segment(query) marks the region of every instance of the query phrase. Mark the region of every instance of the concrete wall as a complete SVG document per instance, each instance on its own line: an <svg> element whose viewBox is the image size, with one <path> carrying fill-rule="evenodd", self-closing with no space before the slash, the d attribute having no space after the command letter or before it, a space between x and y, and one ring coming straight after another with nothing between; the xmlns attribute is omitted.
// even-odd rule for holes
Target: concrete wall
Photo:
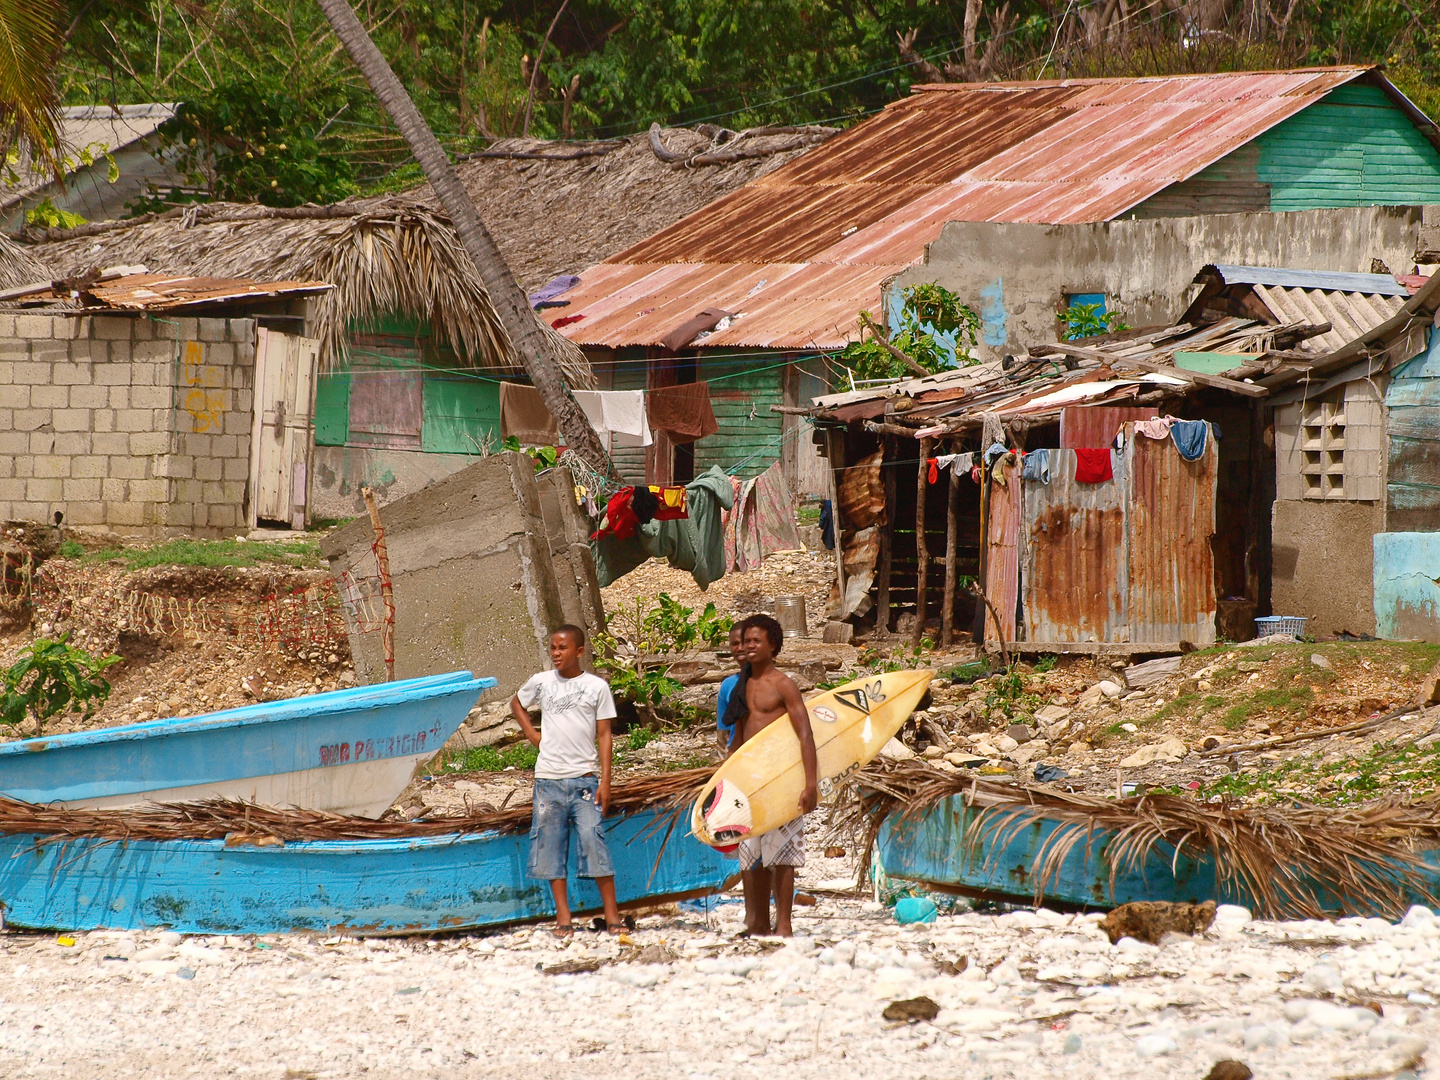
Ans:
<svg viewBox="0 0 1440 1080"><path fill-rule="evenodd" d="M1277 500L1272 507L1272 614L1308 616L1307 633L1319 638L1330 638L1345 630L1353 634L1375 634L1375 602L1371 537L1384 528L1384 505L1380 502Z"/></svg>
<svg viewBox="0 0 1440 1080"><path fill-rule="evenodd" d="M1375 636L1389 640L1416 639L1429 642L1440 642L1440 585L1435 576L1435 567L1440 564L1440 532L1395 532L1376 534L1373 538Z"/></svg>
<svg viewBox="0 0 1440 1080"><path fill-rule="evenodd" d="M245 533L256 323L251 319L0 314L0 520L14 518L49 521L55 511L63 512L66 526L98 526L129 534L222 536Z"/></svg>
<svg viewBox="0 0 1440 1080"><path fill-rule="evenodd" d="M532 462L520 453L504 453L480 460L464 470L383 507L380 515L385 529L395 602L395 678L400 679L466 669L500 681L482 700L505 700L533 673L548 668L548 631L566 619L553 572ZM371 522L363 516L321 540L321 549L336 576L349 569L357 578L373 572ZM357 674L368 684L386 680L381 632L361 632L351 610L345 610Z"/></svg>
<svg viewBox="0 0 1440 1080"><path fill-rule="evenodd" d="M949 222L928 249L925 262L898 275L889 288L897 290L911 283L935 282L955 292L983 318L981 354L986 359L1057 339L1057 313L1067 293L1105 293L1111 311L1119 311L1131 326L1166 324L1181 315L1197 290L1190 283L1201 266L1213 262L1320 270L1370 272L1372 259L1380 259L1396 274L1412 271L1422 224L1421 207L1369 207L1280 213L1231 214L1067 225Z"/></svg>
<svg viewBox="0 0 1440 1080"><path fill-rule="evenodd" d="M371 486L382 505L412 494L479 461L476 456L376 448L316 445L313 449L310 498L312 517L325 519L348 518L364 515L366 511L360 488Z"/></svg>

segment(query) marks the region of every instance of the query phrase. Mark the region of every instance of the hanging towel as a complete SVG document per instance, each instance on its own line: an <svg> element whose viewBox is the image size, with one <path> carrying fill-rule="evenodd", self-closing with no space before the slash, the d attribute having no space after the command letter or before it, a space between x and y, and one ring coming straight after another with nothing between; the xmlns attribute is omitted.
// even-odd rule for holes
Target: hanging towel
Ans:
<svg viewBox="0 0 1440 1080"><path fill-rule="evenodd" d="M1039 449L1025 453L1021 474L1022 479L1049 484L1051 480L1050 463L1050 454L1048 449Z"/></svg>
<svg viewBox="0 0 1440 1080"><path fill-rule="evenodd" d="M1201 420L1191 421L1178 420L1171 427L1170 434L1181 457L1188 461L1195 461L1205 453L1208 428L1206 422Z"/></svg>
<svg viewBox="0 0 1440 1080"><path fill-rule="evenodd" d="M609 429L606 427L604 419L602 392L596 391L572 390L572 394L591 426L601 438L602 444L606 441Z"/></svg>
<svg viewBox="0 0 1440 1080"><path fill-rule="evenodd" d="M937 462L939 469L945 469L950 468L957 458L962 456L958 454L947 454L943 455L939 455L932 460Z"/></svg>
<svg viewBox="0 0 1440 1080"><path fill-rule="evenodd" d="M1003 444L1005 440L1004 429L998 415L993 412L983 412L982 417L982 430L981 445L986 446L996 443Z"/></svg>
<svg viewBox="0 0 1440 1080"><path fill-rule="evenodd" d="M984 453L983 461L987 468L991 466L997 458L1003 455L1007 452L1005 446L1000 442L996 442L990 444Z"/></svg>
<svg viewBox="0 0 1440 1080"><path fill-rule="evenodd" d="M1083 448L1074 450L1077 458L1075 476L1076 482L1092 484L1113 480L1112 451L1108 448Z"/></svg>
<svg viewBox="0 0 1440 1080"><path fill-rule="evenodd" d="M1170 430L1175 421L1174 417L1166 417L1135 421L1135 433L1156 440L1163 440L1170 437Z"/></svg>
<svg viewBox="0 0 1440 1080"><path fill-rule="evenodd" d="M547 408L539 391L532 386L501 381L500 387L501 429L502 437L517 437L522 444L553 446L559 442L558 426Z"/></svg>
<svg viewBox="0 0 1440 1080"><path fill-rule="evenodd" d="M711 404L708 382L693 382L652 389L648 394L647 406L650 427L664 432L673 444L687 444L716 433L720 429Z"/></svg>
<svg viewBox="0 0 1440 1080"><path fill-rule="evenodd" d="M724 518L724 541L727 572L743 572L759 568L765 556L777 551L792 550L803 547L795 524L793 502L778 460L761 474L741 485L733 507Z"/></svg>
<svg viewBox="0 0 1440 1080"><path fill-rule="evenodd" d="M645 414L644 391L578 391L571 391L594 429L601 435L602 441L610 435L616 436L616 445L633 447L650 445L654 440Z"/></svg>
<svg viewBox="0 0 1440 1080"><path fill-rule="evenodd" d="M971 452L954 455L953 467L957 470L964 472L969 472L974 466L974 461L975 455Z"/></svg>

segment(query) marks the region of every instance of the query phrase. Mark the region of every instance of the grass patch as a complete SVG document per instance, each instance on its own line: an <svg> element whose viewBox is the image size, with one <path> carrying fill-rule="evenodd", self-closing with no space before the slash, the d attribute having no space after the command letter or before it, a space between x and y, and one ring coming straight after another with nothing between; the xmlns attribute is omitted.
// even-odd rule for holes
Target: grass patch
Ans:
<svg viewBox="0 0 1440 1080"><path fill-rule="evenodd" d="M636 726L631 728L625 736L624 749L630 752L637 752L642 750L652 742L661 737L661 733L653 728Z"/></svg>
<svg viewBox="0 0 1440 1080"><path fill-rule="evenodd" d="M68 555L62 545L62 553L88 563L119 561L130 571L160 566L229 567L280 566L295 569L309 569L322 567L318 540L302 539L267 541L209 540L178 538L155 546L140 548L106 549L92 553L81 552L77 555Z"/></svg>
<svg viewBox="0 0 1440 1080"><path fill-rule="evenodd" d="M1370 754L1325 761L1312 757L1298 757L1269 769L1228 774L1204 789L1202 796L1217 794L1259 803L1302 802L1330 806L1354 805L1381 794L1415 798L1440 790L1440 745L1421 750L1408 743L1402 747L1376 746Z"/></svg>
<svg viewBox="0 0 1440 1080"><path fill-rule="evenodd" d="M1038 659L1034 666L1034 672L1038 674L1043 674L1048 673L1054 670L1058 660L1058 656L1054 654L1046 654Z"/></svg>
<svg viewBox="0 0 1440 1080"><path fill-rule="evenodd" d="M1159 722L1186 714L1196 703L1201 701L1200 695L1196 693L1184 693L1179 696L1159 709L1147 722Z"/></svg>
<svg viewBox="0 0 1440 1080"><path fill-rule="evenodd" d="M538 749L525 740L502 749L494 746L476 747L467 750L446 754L434 770L437 773L498 772L512 766L518 770L533 770L538 756Z"/></svg>

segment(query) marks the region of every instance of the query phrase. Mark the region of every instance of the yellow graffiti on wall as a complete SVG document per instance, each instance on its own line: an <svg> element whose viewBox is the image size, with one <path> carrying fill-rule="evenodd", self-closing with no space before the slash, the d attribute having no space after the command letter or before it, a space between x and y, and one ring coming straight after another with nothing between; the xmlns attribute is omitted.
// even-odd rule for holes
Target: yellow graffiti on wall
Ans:
<svg viewBox="0 0 1440 1080"><path fill-rule="evenodd" d="M224 387L224 373L218 366L205 364L202 342L189 340L185 346L181 393L183 406L191 418L191 431L195 433L223 433L223 415L227 408Z"/></svg>

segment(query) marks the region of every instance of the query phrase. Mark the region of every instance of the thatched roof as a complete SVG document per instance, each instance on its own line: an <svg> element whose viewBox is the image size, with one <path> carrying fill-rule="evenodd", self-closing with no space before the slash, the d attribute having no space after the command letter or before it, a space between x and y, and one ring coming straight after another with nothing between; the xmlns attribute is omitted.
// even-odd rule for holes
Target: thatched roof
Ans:
<svg viewBox="0 0 1440 1080"><path fill-rule="evenodd" d="M35 258L29 250L15 243L0 233L0 289L14 288L45 280L51 276L50 270Z"/></svg>
<svg viewBox="0 0 1440 1080"><path fill-rule="evenodd" d="M351 199L332 206L276 210L252 205L208 204L120 222L94 223L67 230L28 230L29 252L57 275L74 275L96 265L142 264L152 271L270 279L316 279L337 287L315 302L325 364L344 359L346 326L392 312L428 321L462 358L484 366L516 368L484 289L427 184L398 195ZM752 134L738 151L723 151L739 141L734 134L702 126L588 144L509 139L459 163L456 168L523 289L532 290L559 273L581 271L786 161L832 133L832 128ZM572 386L594 385L582 353L543 322L562 349Z"/></svg>
<svg viewBox="0 0 1440 1080"><path fill-rule="evenodd" d="M413 200L391 198L291 210L222 203L198 205L183 213L135 223L105 223L113 227L69 230L76 236L30 248L60 275L78 274L93 266L142 264L152 271L265 280L319 280L336 287L312 300L313 331L320 340L323 367L343 363L348 353L347 328L392 313L426 321L462 360L476 366L520 370L484 286L447 218ZM593 374L580 350L542 323L559 350L567 381L576 388L594 386Z"/></svg>

